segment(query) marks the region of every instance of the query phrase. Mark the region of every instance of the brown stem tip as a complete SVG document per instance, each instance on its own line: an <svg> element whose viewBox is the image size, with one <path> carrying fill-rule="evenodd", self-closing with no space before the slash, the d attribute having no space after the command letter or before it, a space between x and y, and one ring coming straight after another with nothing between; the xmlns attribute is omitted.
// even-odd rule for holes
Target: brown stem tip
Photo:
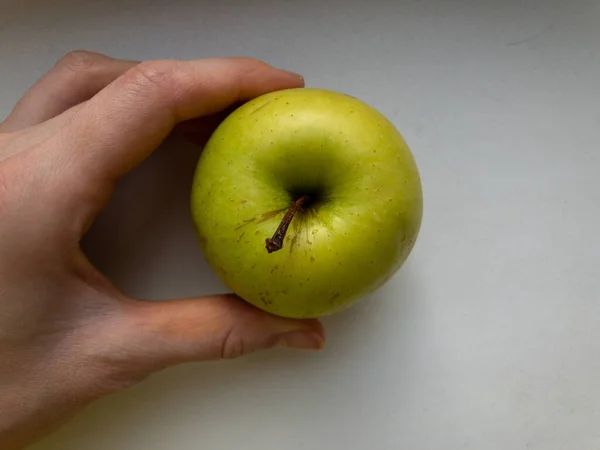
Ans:
<svg viewBox="0 0 600 450"><path fill-rule="evenodd" d="M309 200L309 196L305 195L296 200L285 215L272 238L266 239L266 248L269 254L270 253L280 250L283 246L284 239L288 228L293 218L302 205Z"/></svg>

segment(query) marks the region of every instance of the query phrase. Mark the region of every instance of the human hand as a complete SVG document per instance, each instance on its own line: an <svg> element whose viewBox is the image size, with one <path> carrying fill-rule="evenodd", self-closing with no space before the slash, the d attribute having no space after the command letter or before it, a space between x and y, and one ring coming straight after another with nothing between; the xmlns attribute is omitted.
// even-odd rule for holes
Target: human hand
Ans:
<svg viewBox="0 0 600 450"><path fill-rule="evenodd" d="M68 55L31 88L0 127L0 448L7 450L19 449L57 428L80 408L99 397L133 385L151 373L177 363L233 357L278 345L316 350L324 345L324 331L319 321L283 319L269 315L230 295L156 302L127 297L94 268L80 249L80 241L112 194L116 181L148 156L178 125L199 117L209 117L241 101L275 90L304 86L301 77L250 59L217 59L194 61L158 61L141 63L115 60L99 54L76 52Z"/></svg>

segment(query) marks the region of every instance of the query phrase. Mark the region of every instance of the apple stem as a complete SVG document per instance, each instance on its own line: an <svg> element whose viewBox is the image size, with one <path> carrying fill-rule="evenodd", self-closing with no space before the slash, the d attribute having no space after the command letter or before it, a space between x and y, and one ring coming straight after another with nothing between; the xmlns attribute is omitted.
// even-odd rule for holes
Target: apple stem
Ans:
<svg viewBox="0 0 600 450"><path fill-rule="evenodd" d="M296 200L285 215L272 238L266 239L266 248L269 254L270 253L280 250L283 246L284 239L288 228L294 216L304 203L309 200L309 196L305 195Z"/></svg>

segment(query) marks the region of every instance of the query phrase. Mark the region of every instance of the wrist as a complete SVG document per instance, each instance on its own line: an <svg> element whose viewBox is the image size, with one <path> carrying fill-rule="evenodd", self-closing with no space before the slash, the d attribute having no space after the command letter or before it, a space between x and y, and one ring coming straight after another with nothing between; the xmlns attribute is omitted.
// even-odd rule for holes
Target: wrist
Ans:
<svg viewBox="0 0 600 450"><path fill-rule="evenodd" d="M79 411L94 400L117 389L116 385L108 382L108 376L99 371L81 364L63 363L57 362L53 364L42 364L29 369L27 373L10 369L5 370L0 363L0 450L20 450L34 442L55 431ZM53 361L60 361L60 358L52 358Z"/></svg>
<svg viewBox="0 0 600 450"><path fill-rule="evenodd" d="M17 383L13 382L0 384L0 423L0 448L8 450L15 450L23 448L51 431L53 427L60 427L62 414L65 410L58 405L48 403L48 397L39 388L44 385L41 379L38 388L23 380Z"/></svg>

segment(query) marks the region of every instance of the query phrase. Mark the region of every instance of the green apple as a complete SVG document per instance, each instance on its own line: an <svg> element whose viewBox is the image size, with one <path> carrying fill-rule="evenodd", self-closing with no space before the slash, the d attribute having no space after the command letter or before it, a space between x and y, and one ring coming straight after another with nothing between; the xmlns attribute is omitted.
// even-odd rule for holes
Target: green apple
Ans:
<svg viewBox="0 0 600 450"><path fill-rule="evenodd" d="M209 264L232 291L255 306L276 315L295 318L308 318L328 315L342 310L380 287L401 267L414 246L421 224L423 203L420 177L414 158L401 135L389 120L370 106L348 95L319 89L300 88L270 93L250 101L237 109L223 121L210 138L198 163L193 183L191 207L199 243Z"/></svg>

